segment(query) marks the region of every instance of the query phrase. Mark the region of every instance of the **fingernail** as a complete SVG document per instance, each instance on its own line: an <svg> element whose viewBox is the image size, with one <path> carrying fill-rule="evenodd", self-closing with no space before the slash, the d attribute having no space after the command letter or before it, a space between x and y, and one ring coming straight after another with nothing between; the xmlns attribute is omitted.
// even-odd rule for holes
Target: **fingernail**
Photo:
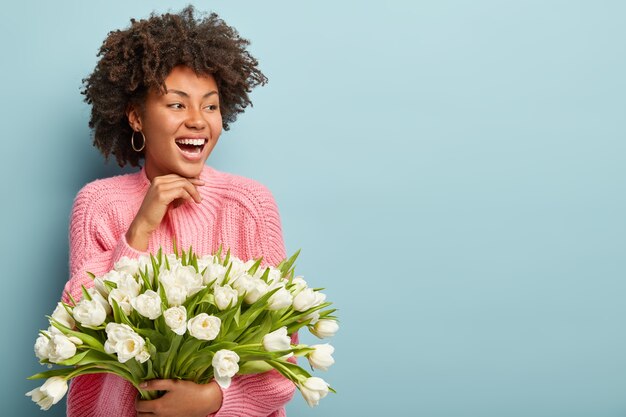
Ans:
<svg viewBox="0 0 626 417"><path fill-rule="evenodd" d="M146 388L148 387L148 383L146 382L141 382L139 385L140 388Z"/></svg>

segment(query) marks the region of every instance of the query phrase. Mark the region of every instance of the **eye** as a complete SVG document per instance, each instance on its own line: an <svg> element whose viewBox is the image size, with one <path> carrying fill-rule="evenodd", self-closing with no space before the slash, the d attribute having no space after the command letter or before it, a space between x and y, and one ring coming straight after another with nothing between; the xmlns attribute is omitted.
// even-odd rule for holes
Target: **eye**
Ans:
<svg viewBox="0 0 626 417"><path fill-rule="evenodd" d="M179 102L175 103L171 103L167 105L167 107L175 109L180 109L184 108L184 105L182 103L178 103Z"/></svg>
<svg viewBox="0 0 626 417"><path fill-rule="evenodd" d="M205 110L206 109L210 111L214 111L218 110L219 106L215 104L213 104L205 106Z"/></svg>

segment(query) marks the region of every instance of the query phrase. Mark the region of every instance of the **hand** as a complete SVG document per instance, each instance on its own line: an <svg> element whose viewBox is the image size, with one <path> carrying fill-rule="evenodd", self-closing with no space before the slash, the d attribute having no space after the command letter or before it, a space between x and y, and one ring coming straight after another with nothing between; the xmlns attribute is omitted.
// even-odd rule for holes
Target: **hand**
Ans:
<svg viewBox="0 0 626 417"><path fill-rule="evenodd" d="M135 249L143 251L147 250L149 239L153 231L158 228L166 213L170 204L177 206L183 203L193 201L199 204L202 200L197 188L205 183L198 178L187 178L174 174L160 176L153 179L141 206L129 228L126 234L126 239L129 245Z"/></svg>
<svg viewBox="0 0 626 417"><path fill-rule="evenodd" d="M157 390L168 391L161 397L154 400L137 400L136 404L137 416L164 417L205 417L210 414L215 413L221 407L222 399L222 393L221 389L215 381L205 384L198 384L192 381L178 380L152 380L144 383L145 386L140 387L144 390Z"/></svg>

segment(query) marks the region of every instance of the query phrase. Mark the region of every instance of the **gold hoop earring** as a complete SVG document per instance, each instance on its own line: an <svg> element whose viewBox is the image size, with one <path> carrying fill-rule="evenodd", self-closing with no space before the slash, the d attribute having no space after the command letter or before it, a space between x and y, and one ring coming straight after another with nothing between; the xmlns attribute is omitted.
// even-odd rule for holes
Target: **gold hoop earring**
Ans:
<svg viewBox="0 0 626 417"><path fill-rule="evenodd" d="M137 131L140 133L141 133L143 140L142 146L139 148L136 147L134 143L134 135L138 132L133 130L133 132L131 136L131 146L133 150L137 152L141 152L145 147L145 141L146 143L145 136L141 130Z"/></svg>

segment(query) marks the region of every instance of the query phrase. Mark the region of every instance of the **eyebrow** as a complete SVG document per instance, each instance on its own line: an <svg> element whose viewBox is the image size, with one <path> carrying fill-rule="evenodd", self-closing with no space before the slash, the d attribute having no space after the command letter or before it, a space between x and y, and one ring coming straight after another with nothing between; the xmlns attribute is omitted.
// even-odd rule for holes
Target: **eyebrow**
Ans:
<svg viewBox="0 0 626 417"><path fill-rule="evenodd" d="M166 89L166 94L172 93L187 98L191 97L186 92L179 90L172 89L168 89L167 91ZM203 95L203 99L208 97L214 94L218 94L217 90L213 90Z"/></svg>

